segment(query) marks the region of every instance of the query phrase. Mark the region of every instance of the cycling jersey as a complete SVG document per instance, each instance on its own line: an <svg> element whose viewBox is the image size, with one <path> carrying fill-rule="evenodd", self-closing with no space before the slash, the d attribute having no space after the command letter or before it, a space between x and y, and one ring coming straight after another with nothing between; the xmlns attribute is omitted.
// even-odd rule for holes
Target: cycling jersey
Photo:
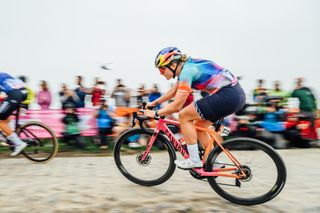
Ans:
<svg viewBox="0 0 320 213"><path fill-rule="evenodd" d="M19 106L19 104L27 98L27 91L24 86L25 86L24 82L23 82L19 79L17 79L13 77L8 74L1 72L0 73L0 91L1 91L5 92L7 96L3 102L1 102L0 107L0 120L5 120L9 117L12 112L16 110Z"/></svg>
<svg viewBox="0 0 320 213"><path fill-rule="evenodd" d="M0 90L6 93L8 93L10 91L17 89L21 89L25 87L25 86L24 82L19 79L13 77L6 73L0 72Z"/></svg>
<svg viewBox="0 0 320 213"><path fill-rule="evenodd" d="M229 71L209 60L188 58L184 65L178 78L179 84L178 91L182 92L186 92L188 93L192 91L192 88L210 93L210 94L214 93L221 88L230 84L234 86L238 83L238 79L232 75L233 74Z"/></svg>

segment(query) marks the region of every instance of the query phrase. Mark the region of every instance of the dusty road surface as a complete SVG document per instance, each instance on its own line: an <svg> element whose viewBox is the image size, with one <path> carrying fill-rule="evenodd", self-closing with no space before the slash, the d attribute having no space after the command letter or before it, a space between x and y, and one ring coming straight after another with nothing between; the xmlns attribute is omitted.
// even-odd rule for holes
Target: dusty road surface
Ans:
<svg viewBox="0 0 320 213"><path fill-rule="evenodd" d="M320 212L320 149L295 149L291 150L279 150L287 166L288 177L286 185L282 192L274 199L267 203L255 206L242 206L233 204L218 196L211 188L208 183L192 178L187 171L177 169L172 177L164 184L153 187L142 187L131 182L121 175L114 163L113 157L89 157L57 158L46 164L35 164L23 158L11 159L0 159L0 212L107 212L239 212Z"/></svg>

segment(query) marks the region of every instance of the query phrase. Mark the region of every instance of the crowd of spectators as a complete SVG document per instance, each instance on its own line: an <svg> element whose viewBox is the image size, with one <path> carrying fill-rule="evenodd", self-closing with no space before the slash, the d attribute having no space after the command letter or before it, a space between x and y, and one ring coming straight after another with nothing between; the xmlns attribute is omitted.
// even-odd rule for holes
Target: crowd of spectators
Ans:
<svg viewBox="0 0 320 213"><path fill-rule="evenodd" d="M91 108L96 109L96 113L93 115L96 119L97 133L97 144L99 144L101 149L108 149L108 142L106 135L112 134L116 136L126 129L128 128L128 118L119 119L115 113L115 108L124 108L141 106L142 102L146 102L153 101L162 95L157 84L153 84L151 89L146 89L143 83L136 89L136 93L133 93L132 90L125 86L122 79L116 79L116 85L112 90L108 91L106 89L106 82L96 78L92 87L87 87L83 84L84 78L81 76L76 76L75 81L76 86L72 89L67 84L63 83L61 84L61 88L58 93L61 109L64 115L63 119L60 121L64 124L63 141L68 144L74 144L83 149L85 145L81 139L81 132L78 126L80 122L77 112L79 108ZM55 95L50 89L47 82L42 80L39 85L40 86L39 90L35 92L27 86L28 92L28 97L24 104L28 106L31 104L37 104L41 110L50 110L53 104L53 100ZM24 75L19 77L28 85L27 79ZM138 146L138 144L133 144L132 142L131 146Z"/></svg>
<svg viewBox="0 0 320 213"><path fill-rule="evenodd" d="M113 100L115 107L126 107L139 106L143 102L153 101L162 95L157 84L153 84L151 89L146 89L143 83L137 88L134 94L131 89L125 86L121 79L117 79L115 87L110 91L106 92L106 82L95 77L94 85L91 87L87 87L83 85L83 76L76 76L76 86L72 89L65 83L61 83L61 88L58 94L61 105L61 109L64 109L66 105L72 105L76 108L97 107L101 106L101 100L103 99L108 102L110 101L107 99ZM47 82L48 81L42 80L39 85L41 87L36 92L27 86L28 92L28 97L24 104L28 105L36 103L42 111L43 110L52 109L53 101L53 97L55 94L51 92ZM28 85L28 83L25 76L18 77Z"/></svg>
<svg viewBox="0 0 320 213"><path fill-rule="evenodd" d="M316 116L317 106L317 101L314 94L310 88L304 85L304 78L297 78L295 83L295 87L293 91L289 92L282 89L281 86L280 81L274 81L274 88L270 89L264 88L264 79L259 79L257 87L253 90L253 99L255 103L263 109L263 106L274 105L277 109L282 109L289 110L288 101L289 98L293 98L297 99L299 103L299 108L298 106L299 113L304 115L304 116L309 118L314 126L314 120Z"/></svg>
<svg viewBox="0 0 320 213"><path fill-rule="evenodd" d="M311 141L317 141L319 124L316 124L317 110L317 101L314 94L311 89L304 85L304 78L297 78L295 84L293 91L286 91L282 89L280 81L275 81L272 89L267 89L264 85L264 80L260 78L257 82L257 86L253 91L253 104L247 104L243 110L237 113L236 119L236 125L234 125L234 133L244 136L248 136L258 138L268 142L275 147L286 147L290 146L307 147L311 146ZM295 100L298 104L295 106L290 105L289 100Z"/></svg>
<svg viewBox="0 0 320 213"><path fill-rule="evenodd" d="M72 89L65 83L61 84L61 88L58 94L65 117L62 121L65 125L64 141L74 140L79 147L85 147L80 138L80 131L75 128L75 124L79 122L77 115L77 108L95 108L96 112L95 116L97 120L98 136L101 148L108 148L108 142L105 136L112 133L118 134L128 127L128 121L121 122L114 113L114 108L139 107L142 102L150 102L161 96L161 92L157 84L153 84L151 88L147 89L143 83L135 90L130 89L124 84L122 79L116 79L115 86L111 91L106 91L107 86L105 81L95 78L93 86L88 87L83 84L84 80L82 76L76 76L75 81L76 86ZM284 121L288 121L288 115L293 112L306 120L310 121L311 129L317 125L315 121L317 109L316 99L311 89L305 86L302 78L297 78L294 91L286 91L282 89L280 81L275 81L271 90L265 87L265 81L262 79L257 80L257 85L253 92L253 103L248 104L238 115L249 115L250 119L243 121L243 119L236 119L238 129L234 127L233 131L237 131L242 124L247 122L256 124L256 121L260 121L259 125L267 131L274 133L282 133L289 129ZM47 82L43 80L40 83L38 92L34 92L28 87L29 94L25 104L37 103L42 111L51 109L52 102L54 94L51 92ZM291 110L288 103L290 98L296 98L299 103L299 107ZM185 106L193 102L195 96L191 93L186 102ZM247 108L254 105L256 106L254 113L246 111ZM26 77L20 75L20 79L28 84ZM157 108L162 107L158 104ZM257 135L251 135L253 138Z"/></svg>

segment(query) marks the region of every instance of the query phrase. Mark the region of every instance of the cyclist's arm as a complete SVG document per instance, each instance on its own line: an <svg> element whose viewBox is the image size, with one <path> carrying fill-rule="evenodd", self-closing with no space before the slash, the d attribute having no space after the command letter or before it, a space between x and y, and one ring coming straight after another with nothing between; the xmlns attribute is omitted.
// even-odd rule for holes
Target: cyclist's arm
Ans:
<svg viewBox="0 0 320 213"><path fill-rule="evenodd" d="M158 111L158 115L161 116L169 115L173 113L178 112L181 110L187 99L192 90L188 83L186 82L180 82L178 85L178 87L176 93L174 97L174 101L167 105L163 108L159 110Z"/></svg>
<svg viewBox="0 0 320 213"><path fill-rule="evenodd" d="M174 87L173 87L169 90L163 95L157 99L152 102L152 104L156 105L159 104L160 104L173 98L174 97L175 97L178 87L178 82L177 82Z"/></svg>
<svg viewBox="0 0 320 213"><path fill-rule="evenodd" d="M172 113L179 112L182 108L188 97L190 93L183 92L177 91L175 96L174 97L174 101L162 108L163 109L158 110L158 115L161 116L171 115Z"/></svg>

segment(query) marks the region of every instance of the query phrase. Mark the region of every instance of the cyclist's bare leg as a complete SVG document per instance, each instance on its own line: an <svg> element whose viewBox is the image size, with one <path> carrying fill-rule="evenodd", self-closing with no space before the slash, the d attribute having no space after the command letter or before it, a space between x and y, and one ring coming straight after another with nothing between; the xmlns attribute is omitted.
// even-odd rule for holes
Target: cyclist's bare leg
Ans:
<svg viewBox="0 0 320 213"><path fill-rule="evenodd" d="M189 158L184 160L176 160L175 163L179 168L186 169L194 168L198 167L202 167L202 163L198 153L199 152L197 142L197 132L193 122L197 120L201 120L201 118L198 114L193 104L189 105L179 112L179 118L182 134L187 144L187 148L189 153Z"/></svg>
<svg viewBox="0 0 320 213"><path fill-rule="evenodd" d="M203 148L206 149L207 145L212 142L212 140L210 136L207 132L199 130L197 130L197 135L198 139L200 142ZM207 120L203 120L199 121L199 120L194 122L195 125L206 129L211 125L212 125L212 122L211 122Z"/></svg>
<svg viewBox="0 0 320 213"><path fill-rule="evenodd" d="M9 118L5 119L7 120L0 120L0 128L3 132L7 136L11 135L13 132L9 126L9 123L11 119Z"/></svg>
<svg viewBox="0 0 320 213"><path fill-rule="evenodd" d="M199 114L198 114L194 105L192 104L190 104L179 112L179 119L181 127L182 134L184 138L184 139L188 145L196 144L197 142L197 131L195 127L193 122L196 121L201 121L202 119Z"/></svg>
<svg viewBox="0 0 320 213"><path fill-rule="evenodd" d="M4 132L7 137L14 145L14 149L12 153L11 152L11 156L15 156L19 154L27 145L25 142L23 142L15 132L13 132L9 126L10 118L5 119L7 120L0 120L0 129Z"/></svg>

